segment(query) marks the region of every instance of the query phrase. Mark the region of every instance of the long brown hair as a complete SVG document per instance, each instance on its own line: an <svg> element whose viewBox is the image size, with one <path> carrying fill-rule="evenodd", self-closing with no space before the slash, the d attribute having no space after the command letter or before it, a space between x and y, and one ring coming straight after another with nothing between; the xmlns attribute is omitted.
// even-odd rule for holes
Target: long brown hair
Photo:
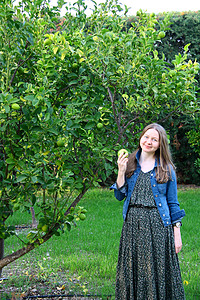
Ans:
<svg viewBox="0 0 200 300"><path fill-rule="evenodd" d="M165 129L160 125L156 123L152 123L152 124L147 125L143 130L140 136L139 141L139 145L135 152L131 153L129 156L129 158L127 166L126 175L127 177L131 177L137 166L136 153L141 149L140 145L140 141L142 137L146 132L146 131L150 129L154 129L158 132L159 136L159 141L160 145L158 149L156 150L155 155L157 159L156 178L157 182L161 183L166 182L169 180L171 173L171 165L175 170L175 167L172 161L167 135Z"/></svg>

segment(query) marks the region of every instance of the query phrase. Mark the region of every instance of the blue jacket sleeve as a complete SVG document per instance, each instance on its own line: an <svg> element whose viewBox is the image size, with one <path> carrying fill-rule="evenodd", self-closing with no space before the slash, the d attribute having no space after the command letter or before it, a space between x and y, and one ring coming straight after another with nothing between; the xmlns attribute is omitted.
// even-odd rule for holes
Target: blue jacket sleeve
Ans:
<svg viewBox="0 0 200 300"><path fill-rule="evenodd" d="M114 190L114 194L117 200L122 201L127 195L127 183L125 183L122 187L118 189L117 185L115 182L110 188L110 190Z"/></svg>
<svg viewBox="0 0 200 300"><path fill-rule="evenodd" d="M168 181L167 186L167 201L170 212L171 220L172 223L175 223L179 221L185 216L185 212L183 208L181 211L177 196L177 183L175 171L171 168L171 180Z"/></svg>

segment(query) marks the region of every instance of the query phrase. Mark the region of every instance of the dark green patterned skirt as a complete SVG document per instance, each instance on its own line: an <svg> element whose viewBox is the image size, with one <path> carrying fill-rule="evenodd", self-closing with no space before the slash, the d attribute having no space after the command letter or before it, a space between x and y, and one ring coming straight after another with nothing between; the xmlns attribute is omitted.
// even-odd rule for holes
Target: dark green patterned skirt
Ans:
<svg viewBox="0 0 200 300"><path fill-rule="evenodd" d="M123 225L120 244L117 270L116 285L116 300L181 300L185 299L184 292L177 254L175 252L173 229L171 225L166 227L164 227L160 216L157 207L140 207L134 206L129 208L126 220Z"/></svg>

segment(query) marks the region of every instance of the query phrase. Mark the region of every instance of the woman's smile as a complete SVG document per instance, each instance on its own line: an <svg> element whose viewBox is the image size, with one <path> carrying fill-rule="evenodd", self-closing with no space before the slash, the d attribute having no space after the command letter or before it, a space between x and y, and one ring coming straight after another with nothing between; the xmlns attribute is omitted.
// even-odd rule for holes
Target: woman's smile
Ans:
<svg viewBox="0 0 200 300"><path fill-rule="evenodd" d="M140 147L141 147L143 151L147 151L154 152L159 148L159 134L157 130L153 129L150 129L145 132L145 134L141 137L140 142Z"/></svg>

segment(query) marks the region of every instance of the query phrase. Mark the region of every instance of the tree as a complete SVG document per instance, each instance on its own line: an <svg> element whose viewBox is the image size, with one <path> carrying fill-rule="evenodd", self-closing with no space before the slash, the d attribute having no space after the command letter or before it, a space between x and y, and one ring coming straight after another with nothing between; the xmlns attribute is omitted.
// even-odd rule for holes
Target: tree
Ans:
<svg viewBox="0 0 200 300"><path fill-rule="evenodd" d="M172 62L174 67L172 70L166 62L164 56L160 59L156 49L161 40L161 36L164 37L164 30L168 29L169 21L168 15L159 24L154 14L147 15L141 11L137 13L138 19L129 30L126 30L126 24L127 20L116 15L117 5L113 7L108 7L108 11L103 10L95 13L90 21L89 32L94 28L93 34L88 34L83 45L82 55L91 71L99 80L106 91L108 96L108 108L112 107L112 110L115 126L114 130L120 134L116 136L116 142L127 143L130 137L129 132L132 136L142 129L140 123L148 123L153 120L159 120L161 123L172 115L178 115L182 112L195 107L198 105L195 97L194 76L198 72L199 66L197 62L187 61L187 54L189 45L185 45L183 55L177 54ZM99 26L95 26L96 16L99 21ZM161 26L159 30L155 30L157 26ZM114 15L109 14L110 9Z"/></svg>
<svg viewBox="0 0 200 300"><path fill-rule="evenodd" d="M126 25L127 19L121 16L122 7L116 2L107 2L98 7L95 5L92 15L88 17L85 13L86 6L82 0L78 0L75 17L69 9L64 19L58 21L59 7L50 9L45 0L24 1L22 7L13 7L12 0L7 0L1 3L0 38L1 91L0 96L1 111L0 116L1 121L0 144L1 183L0 238L3 240L15 234L15 228L7 224L10 216L20 208L27 209L37 206L39 210L37 227L29 233L24 241L24 247L0 260L1 268L45 242L54 235L59 235L71 226L85 212L84 208L76 206L88 189L105 180L115 170L116 152L122 146L133 150L137 135L147 123L154 121L163 122L172 115L177 115L181 112L194 109L197 104L195 94L195 75L198 70L198 62L187 61L188 44L183 55L177 54L173 62L174 70L169 68L163 57L159 58L156 48L168 26L168 15L160 25L160 30L155 30L158 23L154 14L149 15L138 11L138 19L129 30Z"/></svg>
<svg viewBox="0 0 200 300"><path fill-rule="evenodd" d="M27 1L22 11L18 8L13 8L11 1L5 1L1 6L1 92L0 96L1 110L1 210L1 221L0 236L2 240L7 238L11 235L15 235L15 227L7 225L6 220L21 207L28 209L39 206L38 223L37 228L29 233L24 241L24 247L2 259L0 263L1 268L46 241L54 234L58 235L65 230L70 228L72 223L80 218L85 211L82 207L74 211L75 207L90 186L95 185L98 180L98 169L104 161L103 155L107 150L106 148L100 152L95 140L94 132L91 131L93 125L97 123L100 113L93 110L94 102L89 100L91 92L95 95L97 91L87 91L86 87L80 86L78 71L75 63L79 57L76 51L76 31L67 41L68 32L58 32L54 23L57 19L54 11L45 6L43 1ZM69 19L75 18L69 15ZM85 71L82 67L81 72Z"/></svg>

